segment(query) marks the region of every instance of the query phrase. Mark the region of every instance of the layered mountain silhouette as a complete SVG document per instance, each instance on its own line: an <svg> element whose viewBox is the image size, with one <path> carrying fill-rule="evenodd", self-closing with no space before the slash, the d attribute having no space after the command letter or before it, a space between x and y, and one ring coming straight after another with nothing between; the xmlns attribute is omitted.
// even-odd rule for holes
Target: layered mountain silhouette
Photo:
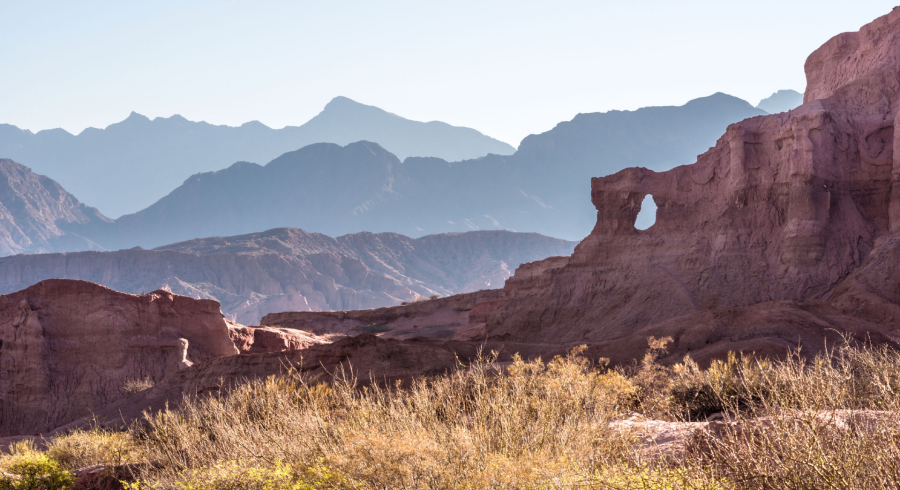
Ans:
<svg viewBox="0 0 900 490"><path fill-rule="evenodd" d="M360 231L401 233L410 237L477 230L503 230L538 233L576 241L589 233L595 222L595 212L585 204L591 178L611 174L625 167L640 166L660 171L693 161L733 122L764 113L742 100L720 93L676 107L651 107L632 111L580 114L547 132L525 138L514 155L492 155L453 163L439 158L408 157L403 161L377 143L362 141L348 144L316 143L282 155L263 166L241 161L221 170L196 174L146 209L112 220L80 203L55 182L7 159L6 166L29 178L12 178L9 197L0 196L0 204L20 213L8 219L4 231L11 237L1 254L102 249L151 248L195 238L240 235L279 227L294 227L335 237ZM106 174L107 190L139 190L139 182L116 182ZM144 170L149 180L161 173ZM133 138L147 141L137 130ZM53 202L39 196L54 195ZM148 128L157 122L144 120Z"/></svg>
<svg viewBox="0 0 900 490"><path fill-rule="evenodd" d="M514 155L494 155L454 163L438 158L410 157L402 161L375 142L356 142L343 147L333 144L315 144L280 156L264 166L241 161L221 171L198 174L145 210L119 218L113 226L84 232L108 249L129 248L138 245L148 248L198 237L236 235L277 227L295 227L335 236L362 231L395 232L410 236L488 229L535 232L571 240L587 236L596 220L594 210L584 204L591 177L607 175L626 167L641 166L660 171L694 161L699 153L710 147L729 124L764 112L733 96L717 94L676 107L651 107L633 111L581 114L545 133L526 137Z"/></svg>
<svg viewBox="0 0 900 490"><path fill-rule="evenodd" d="M803 94L793 90L779 90L767 98L762 100L756 107L770 114L773 114L790 111L800 106L803 102Z"/></svg>
<svg viewBox="0 0 900 490"><path fill-rule="evenodd" d="M335 310L370 308L395 305L433 295L445 295L501 287L519 264L556 255L570 255L576 243L539 235L494 231L433 235L415 239L392 233L360 233L334 238L297 229L283 228L241 236L192 240L149 250L136 249L111 252L88 252L13 256L0 259L0 295L18 291L44 279L61 278L89 280L123 292L138 293L163 289L191 297L219 300L227 317L243 323L256 324L265 313L289 310Z"/></svg>
<svg viewBox="0 0 900 490"><path fill-rule="evenodd" d="M88 128L76 136L61 129L46 130L34 133L9 125L0 125L0 158L9 158L26 165L36 172L50 176L79 198L112 217L135 212L152 204L194 174L222 169L236 161L267 162L286 152L319 142L329 142L342 145L361 140L375 141L399 157L420 156L459 160L481 157L490 153L510 154L516 151L512 146L484 135L473 129L452 126L441 122L417 122L338 96L327 104L322 112L302 126L272 129L256 121L233 127L190 121L178 115L152 120L134 112L125 120L102 129Z"/></svg>

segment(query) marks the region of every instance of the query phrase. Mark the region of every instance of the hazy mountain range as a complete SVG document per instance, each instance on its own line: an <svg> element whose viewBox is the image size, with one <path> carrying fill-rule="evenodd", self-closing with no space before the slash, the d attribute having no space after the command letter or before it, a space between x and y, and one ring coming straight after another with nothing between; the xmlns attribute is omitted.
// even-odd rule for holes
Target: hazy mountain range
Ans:
<svg viewBox="0 0 900 490"><path fill-rule="evenodd" d="M582 239L595 223L595 211L590 203L589 178L611 174L625 167L641 166L660 171L691 162L713 144L730 123L765 113L742 100L720 93L675 106L581 114L544 133L525 138L512 156L491 154L480 158L453 162L438 158L409 157L402 161L378 143L363 141L348 144L316 143L284 154L265 165L240 161L220 170L196 174L146 209L112 220L83 204L50 179L34 175L26 168L6 161L8 187L21 188L19 173L40 184L19 192L31 207L0 199L3 205L26 214L13 220L20 230L19 223L43 222L43 231L25 241L12 233L0 250L5 254L72 250L146 248L202 237L240 235L278 227L293 227L334 236L364 231L400 233L411 237L472 230L503 230L538 233L570 240ZM53 190L54 200L47 205L28 196L40 187ZM329 106L364 107L339 98ZM141 187L128 182L114 185L119 191ZM324 114L339 114L330 107ZM144 121L148 128L157 122Z"/></svg>
<svg viewBox="0 0 900 490"><path fill-rule="evenodd" d="M220 171L195 175L147 209L120 218L112 225L84 231L84 235L111 249L142 246L147 248L202 236L235 235L277 227L289 226L336 236L360 231L395 232L410 236L487 229L535 232L575 241L588 234L596 219L590 200L590 177L608 175L626 167L641 166L660 171L695 161L697 155L712 146L730 123L765 113L740 99L717 93L677 107L653 107L630 111L581 114L545 133L524 138L517 152L508 156L494 155L458 162L448 162L442 159L411 157L402 161L376 143L359 142L344 146L320 143L284 154L264 166L242 161Z"/></svg>
<svg viewBox="0 0 900 490"><path fill-rule="evenodd" d="M327 142L343 145L360 140L375 141L399 157L420 156L459 160L481 157L490 153L510 154L516 151L512 146L484 135L473 129L452 126L442 122L418 122L403 118L378 108L358 103L344 97L337 97L327 104L322 112L301 126L272 129L256 121L233 127L190 121L178 115L151 120L134 112L125 120L102 129L88 128L76 136L61 129L46 130L34 133L6 124L0 125L0 158L9 158L25 165L38 173L48 175L84 202L113 217L135 212L150 205L170 192L194 173L220 170L237 161L267 162L282 154L314 143Z"/></svg>
<svg viewBox="0 0 900 490"><path fill-rule="evenodd" d="M13 256L0 259L0 295L19 290L45 279L62 278L89 280L118 290L137 294L163 288L182 295L219 300L226 316L246 324L256 324L263 314L275 311L363 309L397 304L436 294L445 295L500 287L520 263L572 253L575 243L539 235L494 231L433 235L415 239L392 233L359 233L335 238L294 229L281 228L247 235L193 240L150 250L135 249L112 252L85 252Z"/></svg>

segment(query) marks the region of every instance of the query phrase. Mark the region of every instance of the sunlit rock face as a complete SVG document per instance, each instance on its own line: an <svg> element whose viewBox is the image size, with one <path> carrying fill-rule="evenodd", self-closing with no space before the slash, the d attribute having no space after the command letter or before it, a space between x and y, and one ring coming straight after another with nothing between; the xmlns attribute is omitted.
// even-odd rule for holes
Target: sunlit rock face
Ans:
<svg viewBox="0 0 900 490"><path fill-rule="evenodd" d="M895 275L900 215L900 150L894 129L900 103L900 10L896 10L855 32L838 35L811 54L806 64L808 84L803 105L789 112L750 118L730 126L717 144L694 163L663 172L634 167L591 181L591 199L597 210L597 224L566 264L520 278L519 272L506 284L507 300L490 315L487 331L494 338L534 342L596 342L597 353L617 358L639 357L650 334L675 336L674 351L709 356L728 347L769 352L797 346L799 342L820 343L829 328L890 334L897 327L895 311L900 300L900 276ZM634 227L643 200L649 194L658 208L654 225L643 231ZM876 303L884 314L866 315Z"/></svg>
<svg viewBox="0 0 900 490"><path fill-rule="evenodd" d="M172 374L209 359L238 354L216 301L198 300L161 291L140 295L121 293L87 281L55 279L41 282L19 292L0 296L0 437L42 433L126 397L124 386L128 380L147 379L152 383L159 382Z"/></svg>

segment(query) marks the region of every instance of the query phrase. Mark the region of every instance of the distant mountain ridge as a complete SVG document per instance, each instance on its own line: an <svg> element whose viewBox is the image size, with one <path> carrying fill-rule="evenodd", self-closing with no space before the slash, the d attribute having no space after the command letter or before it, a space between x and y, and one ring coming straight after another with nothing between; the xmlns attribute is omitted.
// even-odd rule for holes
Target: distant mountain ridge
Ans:
<svg viewBox="0 0 900 490"><path fill-rule="evenodd" d="M756 107L765 111L770 114L773 114L790 111L802 105L803 101L803 94L793 90L779 90L766 99L761 100Z"/></svg>
<svg viewBox="0 0 900 490"><path fill-rule="evenodd" d="M219 301L226 316L246 324L256 324L265 313L289 310L309 311L370 308L395 305L436 294L445 295L501 287L519 264L557 255L570 255L576 243L539 235L494 231L433 235L415 239L392 233L359 233L336 238L292 228L281 228L246 235L192 240L149 250L135 249L112 252L85 252L15 256L0 258L0 293L15 292L47 278L83 279L135 294L163 288L182 295Z"/></svg>
<svg viewBox="0 0 900 490"><path fill-rule="evenodd" d="M612 174L624 167L641 166L659 171L694 161L696 155L716 142L716 137L733 122L764 113L742 100L720 93L676 107L652 107L633 111L581 114L544 133L525 137L515 155L490 155L478 159L450 162L437 158L408 157L403 162L376 143L361 141L345 145L318 143L279 156L264 166L241 161L219 171L194 174L154 205L112 221L84 205L47 177L11 180L14 193L0 196L0 205L19 210L21 200L41 202L40 194L62 195L56 203L38 206L0 227L12 236L25 235L29 240L8 239L3 254L95 249L117 250L141 246L147 248L204 237L241 235L279 227L295 227L336 237L363 231L400 233L410 237L475 230L503 230L538 233L578 241L592 229L596 212L585 202L591 178ZM8 160L9 167L24 175L33 172ZM116 183L117 190L139 188L140 183ZM43 223L39 228L28 227L35 222ZM149 171L148 179L161 172Z"/></svg>
<svg viewBox="0 0 900 490"><path fill-rule="evenodd" d="M611 174L625 167L641 166L660 171L691 162L714 143L730 123L765 113L738 98L719 93L676 107L652 107L632 111L580 114L547 132L525 138L513 156L492 155L453 163L437 158L410 157L402 161L374 142L357 142L342 147L332 144L315 144L283 155L264 166L241 162L223 170L195 175L167 196L142 211L119 218L114 225L89 236L107 248L152 247L203 236L235 235L270 228L290 226L335 236L362 231L401 233L408 236L487 229L535 232L576 241L589 233L596 219L594 209L586 203L591 178Z"/></svg>
<svg viewBox="0 0 900 490"><path fill-rule="evenodd" d="M396 191L408 178L399 159L375 143L357 142L344 147L329 143L317 143L283 155L263 166L246 162L238 162L223 170L194 175L164 198L140 212L119 218L111 227L94 229L86 232L110 250L140 246L147 248L203 237L240 235L278 227L296 227L335 237L362 231L384 232L397 230L392 221L396 216L383 214L401 196Z"/></svg>
<svg viewBox="0 0 900 490"><path fill-rule="evenodd" d="M344 97L337 97L326 105L322 112L301 126L272 129L256 121L233 127L190 121L178 115L153 120L133 112L127 119L103 129L89 128L75 136L59 128L35 133L0 123L0 158L9 158L51 177L80 199L110 216L118 216L138 211L154 203L196 173L220 170L236 161L267 162L285 153L314 143L327 142L343 145L362 140L375 141L401 158L412 156L431 156L454 160L477 158L491 153L512 154L514 147L469 128L457 127L441 122L420 122L409 120L372 106L361 104Z"/></svg>

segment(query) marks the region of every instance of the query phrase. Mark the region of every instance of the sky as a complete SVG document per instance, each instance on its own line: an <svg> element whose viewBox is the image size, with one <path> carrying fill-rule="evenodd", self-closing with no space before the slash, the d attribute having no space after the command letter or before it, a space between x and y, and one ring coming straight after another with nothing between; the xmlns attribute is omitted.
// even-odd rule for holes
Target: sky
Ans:
<svg viewBox="0 0 900 490"><path fill-rule="evenodd" d="M255 119L273 128L302 124L319 112L329 100L340 95L413 119L471 127L515 146L528 134L543 132L579 113L680 104L721 91L755 103L780 89L805 89L803 66L806 56L836 33L854 30L891 10L892 2L877 0L832 1L632 1L580 0L328 1L204 0L28 1L0 0L0 68L0 122L35 131L60 127L76 134L87 127L102 127L123 120L132 110L153 118L179 114L189 119L233 126Z"/></svg>

